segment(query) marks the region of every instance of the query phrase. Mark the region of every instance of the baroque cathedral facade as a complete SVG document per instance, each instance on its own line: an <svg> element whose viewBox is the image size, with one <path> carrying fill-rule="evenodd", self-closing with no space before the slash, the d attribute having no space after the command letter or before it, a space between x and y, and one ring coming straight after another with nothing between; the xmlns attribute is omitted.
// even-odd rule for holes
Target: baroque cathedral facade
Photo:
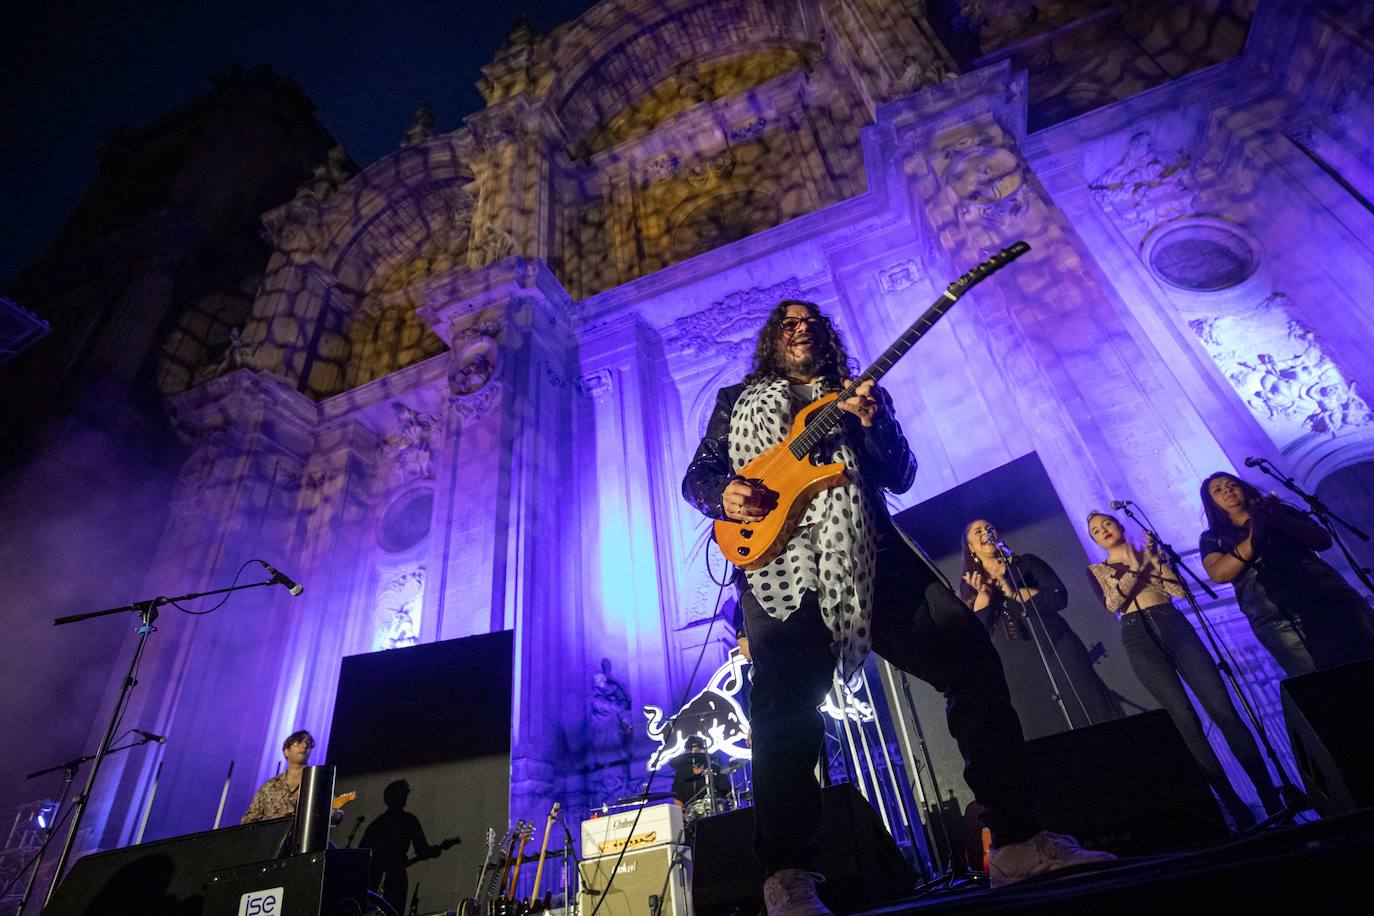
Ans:
<svg viewBox="0 0 1374 916"><path fill-rule="evenodd" d="M513 797L598 799L642 777L643 737L630 750L634 773L593 761L585 707L595 672L609 670L637 705L667 705L684 690L703 641L721 641L706 522L680 499L679 481L720 387L740 380L765 313L784 296L814 301L834 317L859 358L875 356L964 270L1019 239L1032 251L966 297L885 381L922 467L904 508L1035 452L1072 520L1125 494L1143 502L1174 544L1190 547L1201 527L1197 482L1254 454L1276 460L1310 491L1356 493L1368 479L1374 421L1362 381L1374 375L1374 250L1374 99L1374 26L1357 4L1093 2L1071 0L607 0L545 36L519 24L483 71L484 108L443 133L422 112L400 148L363 168L312 139L313 174L261 212L262 254L251 288L175 300L147 332L156 349L145 370L181 441L143 591L191 590L227 581L246 556L266 556L307 585L302 598L260 595L252 624L221 614L164 627L153 644L130 715L176 734L161 792L217 798L225 758L250 762L230 806L276 764L275 739L308 722L324 746L341 656L513 629L518 703L512 734ZM156 766L153 757L111 760L106 777L115 801L92 819L91 846L126 843ZM1275 674L1227 601L1217 606L1253 681L1271 686ZM199 827L185 814L157 808L149 833L164 836Z"/></svg>

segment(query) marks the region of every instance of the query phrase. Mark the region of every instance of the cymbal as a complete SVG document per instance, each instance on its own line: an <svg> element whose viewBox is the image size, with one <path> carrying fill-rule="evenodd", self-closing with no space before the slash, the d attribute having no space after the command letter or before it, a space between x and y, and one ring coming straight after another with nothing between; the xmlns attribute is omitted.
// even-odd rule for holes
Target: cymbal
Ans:
<svg viewBox="0 0 1374 916"><path fill-rule="evenodd" d="M720 768L719 772L723 774L728 774L742 769L747 766L749 761L743 760L736 760Z"/></svg>
<svg viewBox="0 0 1374 916"><path fill-rule="evenodd" d="M637 795L620 797L610 804L617 805L636 805L648 801L648 802L664 800L671 798L673 793L669 790L651 792L646 795L642 793Z"/></svg>

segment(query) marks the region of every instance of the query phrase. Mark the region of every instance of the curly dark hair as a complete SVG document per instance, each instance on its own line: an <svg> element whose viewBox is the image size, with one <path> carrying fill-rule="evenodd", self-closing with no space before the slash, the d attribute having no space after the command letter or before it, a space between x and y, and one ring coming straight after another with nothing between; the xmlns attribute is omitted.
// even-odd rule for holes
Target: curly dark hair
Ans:
<svg viewBox="0 0 1374 916"><path fill-rule="evenodd" d="M961 541L961 550L963 561L962 574L967 575L974 571L985 572L981 560L971 549L968 536L971 529L979 521L985 519L976 518L968 523L963 529ZM971 609L977 593L961 576L958 589L958 597Z"/></svg>
<svg viewBox="0 0 1374 916"><path fill-rule="evenodd" d="M294 743L303 740L308 740L312 748L315 743L314 739L310 732L303 730L298 730L290 735L283 741L282 748L285 753Z"/></svg>
<svg viewBox="0 0 1374 916"><path fill-rule="evenodd" d="M1254 486L1231 473L1222 471L1213 473L1203 480L1200 489L1200 496L1205 520L1209 530L1216 532L1238 530L1227 512L1219 506L1211 496L1209 487L1212 481L1221 478L1228 478L1236 482L1244 497L1244 505L1247 510L1252 508L1263 498L1263 494Z"/></svg>
<svg viewBox="0 0 1374 916"><path fill-rule="evenodd" d="M744 378L745 384L752 384L769 379L787 377L778 344L782 337L781 323L789 306L796 305L803 306L820 319L826 333L819 359L822 367L820 375L828 386L838 387L844 379L856 375L856 370L845 348L842 338L831 319L821 311L816 303L796 299L784 299L773 308L758 335L750 371Z"/></svg>

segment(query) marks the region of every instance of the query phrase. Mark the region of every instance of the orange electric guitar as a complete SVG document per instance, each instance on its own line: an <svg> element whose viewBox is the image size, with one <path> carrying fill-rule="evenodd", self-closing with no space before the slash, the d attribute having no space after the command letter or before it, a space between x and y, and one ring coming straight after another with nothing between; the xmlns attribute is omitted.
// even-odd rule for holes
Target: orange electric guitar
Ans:
<svg viewBox="0 0 1374 916"><path fill-rule="evenodd" d="M878 381L945 313L969 289L1030 249L1025 241L1017 241L949 284L943 294L863 373L850 381L842 391L822 396L797 413L791 431L782 442L766 450L742 468L739 476L769 491L766 516L756 522L742 523L727 519L714 521L714 538L728 561L748 571L768 564L783 550L813 496L823 490L846 482L844 463L814 464L809 454L845 415L836 403L853 396L854 390L865 381Z"/></svg>

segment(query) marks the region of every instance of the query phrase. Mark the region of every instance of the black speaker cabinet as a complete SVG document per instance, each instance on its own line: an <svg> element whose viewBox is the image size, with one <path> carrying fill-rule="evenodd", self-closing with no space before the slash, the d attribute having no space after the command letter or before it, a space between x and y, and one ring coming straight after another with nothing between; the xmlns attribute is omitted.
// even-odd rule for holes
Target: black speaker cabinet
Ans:
<svg viewBox="0 0 1374 916"><path fill-rule="evenodd" d="M582 913L589 914L599 907L598 916L690 916L693 912L690 893L692 862L691 850L679 845L663 845L655 847L626 851L623 857L613 854L583 859L579 864L580 882L579 900Z"/></svg>
<svg viewBox="0 0 1374 916"><path fill-rule="evenodd" d="M292 818L281 818L141 844L83 857L74 864L44 913L50 916L107 916L114 913L167 914L194 916L204 912L205 890L213 870L280 856L292 825Z"/></svg>
<svg viewBox="0 0 1374 916"><path fill-rule="evenodd" d="M371 852L360 849L331 849L320 852L243 865L218 871L212 875L206 896L204 916L356 916L368 908L366 889Z"/></svg>
<svg viewBox="0 0 1374 916"><path fill-rule="evenodd" d="M1315 809L1325 817L1374 805L1374 705L1374 660L1366 660L1286 679L1281 684L1281 700L1287 730L1303 786Z"/></svg>
<svg viewBox="0 0 1374 916"><path fill-rule="evenodd" d="M875 811L852 784L840 784L823 789L823 816L820 834L821 848L820 871L827 879L817 887L821 898L833 909L859 909L908 895L916 883L916 876ZM737 907L762 905L763 871L753 853L754 809L747 808L703 819L697 823L694 850L693 900L697 916L713 916Z"/></svg>
<svg viewBox="0 0 1374 916"><path fill-rule="evenodd" d="M1031 774L1039 796L1040 809L1049 830L1073 835L1088 848L1103 849L1122 855L1139 855L1172 851L1201 845L1229 834L1222 815L1199 764L1194 760L1166 711L1158 710L1029 741L1026 745Z"/></svg>

